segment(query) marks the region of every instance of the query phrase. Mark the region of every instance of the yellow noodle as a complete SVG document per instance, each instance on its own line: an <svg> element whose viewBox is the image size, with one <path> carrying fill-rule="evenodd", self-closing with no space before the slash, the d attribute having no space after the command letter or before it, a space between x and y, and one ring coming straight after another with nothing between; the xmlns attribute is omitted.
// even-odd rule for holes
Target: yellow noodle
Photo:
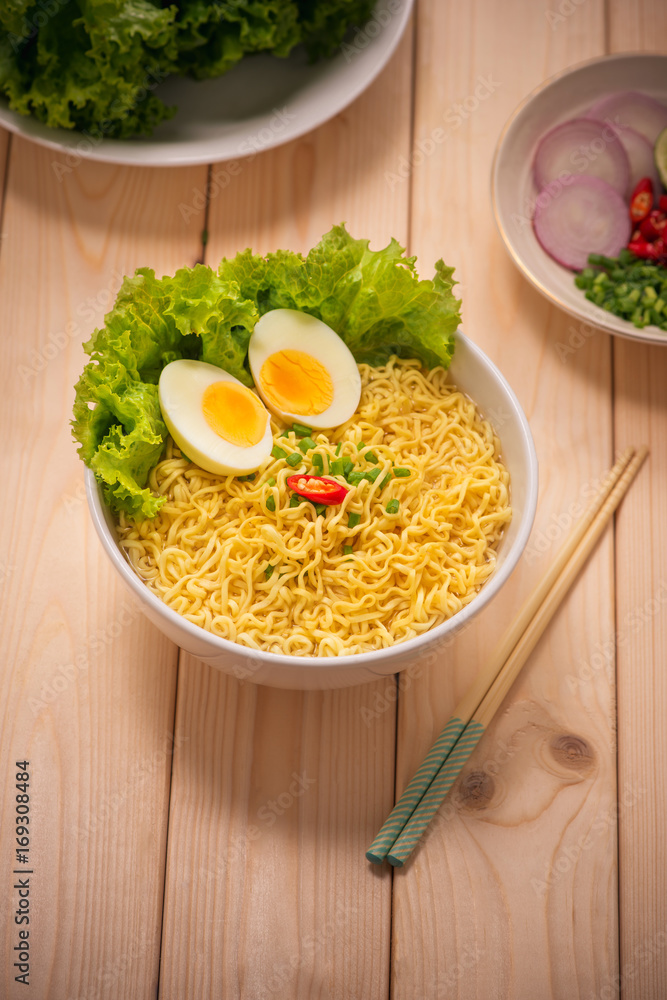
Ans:
<svg viewBox="0 0 667 1000"><path fill-rule="evenodd" d="M340 442L340 457L350 457L358 470L372 469L356 446L362 441L376 455L382 471L376 481L353 485L341 506L328 507L323 517L308 502L291 509L287 477L297 472L312 473L310 453L294 470L281 459L269 459L252 482L211 474L188 462L169 439L164 458L151 473L150 487L168 498L156 519L135 524L121 515L119 526L120 543L134 569L171 608L211 632L252 648L296 655L336 656L383 648L419 635L450 617L470 602L494 570L497 544L511 516L508 473L500 461L498 438L465 395L447 383L447 372L440 367L424 373L418 362L393 358L383 367L360 366L363 393L355 416L333 432L312 434L327 471ZM274 442L288 452L297 451L298 439L274 421ZM410 478L394 478L380 491L383 476L397 466L411 469ZM393 498L399 500L399 513L387 514L385 505ZM358 525L350 530L347 518L352 511L361 515ZM265 505L270 496L276 501L273 513ZM344 555L343 546L353 545L353 555Z"/></svg>

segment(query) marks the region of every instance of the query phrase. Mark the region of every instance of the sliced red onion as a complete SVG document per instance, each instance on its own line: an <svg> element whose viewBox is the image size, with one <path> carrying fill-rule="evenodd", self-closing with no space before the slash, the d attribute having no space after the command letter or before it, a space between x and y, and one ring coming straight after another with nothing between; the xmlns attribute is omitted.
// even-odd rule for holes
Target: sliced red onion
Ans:
<svg viewBox="0 0 667 1000"><path fill-rule="evenodd" d="M661 130L667 127L667 106L653 98L637 91L620 91L611 94L597 101L586 114L589 118L608 120L617 128L624 126L629 127L642 134L652 146Z"/></svg>
<svg viewBox="0 0 667 1000"><path fill-rule="evenodd" d="M656 196L660 191L662 186L655 163L653 146L642 134L631 128L625 127L619 133L621 141L628 155L630 164L630 191L632 191L640 180L645 177L651 178Z"/></svg>
<svg viewBox="0 0 667 1000"><path fill-rule="evenodd" d="M554 182L537 197L534 219L534 228L537 239L546 252L560 264L574 270L585 268L590 252L614 257L627 244L631 231L631 225L625 201L612 186L600 178L583 175L571 175L556 186Z"/></svg>
<svg viewBox="0 0 667 1000"><path fill-rule="evenodd" d="M538 191L565 175L585 175L598 178L610 185L621 195L626 195L629 189L630 167L628 156L615 130L604 122L587 117L571 119L559 125L544 135L538 144L533 164L534 178Z"/></svg>

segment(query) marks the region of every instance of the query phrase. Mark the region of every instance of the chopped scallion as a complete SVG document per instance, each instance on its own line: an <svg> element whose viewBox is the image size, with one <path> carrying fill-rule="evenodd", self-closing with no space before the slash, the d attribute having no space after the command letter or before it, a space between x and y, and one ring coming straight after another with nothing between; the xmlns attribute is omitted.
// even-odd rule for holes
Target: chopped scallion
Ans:
<svg viewBox="0 0 667 1000"><path fill-rule="evenodd" d="M287 459L287 453L282 449L276 445L274 445L271 452L272 457L276 459Z"/></svg>
<svg viewBox="0 0 667 1000"><path fill-rule="evenodd" d="M269 511L275 512L276 507L275 498L272 496L268 496L266 502L266 506Z"/></svg>
<svg viewBox="0 0 667 1000"><path fill-rule="evenodd" d="M318 475L323 475L324 471L323 458L320 453L313 454L311 459L313 467Z"/></svg>
<svg viewBox="0 0 667 1000"><path fill-rule="evenodd" d="M292 495L290 499L290 505L289 503L290 508L294 508L298 507L302 503L304 499L300 496L296 495Z"/></svg>
<svg viewBox="0 0 667 1000"><path fill-rule="evenodd" d="M301 438L310 436L312 433L312 428L310 428L295 422L292 426L291 430L295 433L296 436Z"/></svg>
<svg viewBox="0 0 667 1000"><path fill-rule="evenodd" d="M382 480L379 487L379 491L382 491L385 487L392 479L392 473L387 473Z"/></svg>
<svg viewBox="0 0 667 1000"><path fill-rule="evenodd" d="M348 528L355 528L359 524L361 517L360 513L352 512L348 513Z"/></svg>
<svg viewBox="0 0 667 1000"><path fill-rule="evenodd" d="M369 464L377 464L379 460L377 455L371 451L367 451L364 457Z"/></svg>
<svg viewBox="0 0 667 1000"><path fill-rule="evenodd" d="M337 458L340 454L342 446L342 442L339 442L336 449L335 454Z"/></svg>
<svg viewBox="0 0 667 1000"><path fill-rule="evenodd" d="M344 545L343 550L343 554L346 555L351 555L353 552L353 546L351 545Z"/></svg>
<svg viewBox="0 0 667 1000"><path fill-rule="evenodd" d="M270 477L267 481L267 486L271 487L276 485L276 480L274 477Z"/></svg>
<svg viewBox="0 0 667 1000"><path fill-rule="evenodd" d="M266 580L269 580L274 571L275 567L269 564L265 569L265 576Z"/></svg>
<svg viewBox="0 0 667 1000"><path fill-rule="evenodd" d="M309 436L305 436L299 442L298 446L302 453L304 454L308 451L313 449L317 446L315 441Z"/></svg>
<svg viewBox="0 0 667 1000"><path fill-rule="evenodd" d="M330 465L330 474L333 476L337 475L340 476L344 476L343 461L342 459L334 459Z"/></svg>
<svg viewBox="0 0 667 1000"><path fill-rule="evenodd" d="M360 451L365 447L366 447L365 443L362 441L360 441L357 445L357 450Z"/></svg>
<svg viewBox="0 0 667 1000"><path fill-rule="evenodd" d="M327 505L318 503L314 504L317 516L324 516L326 513Z"/></svg>
<svg viewBox="0 0 667 1000"><path fill-rule="evenodd" d="M298 452L294 452L286 457L287 464L294 468L302 462L302 456Z"/></svg>
<svg viewBox="0 0 667 1000"><path fill-rule="evenodd" d="M371 482L375 482L380 475L382 470L379 468L376 468L368 470L364 473L364 478Z"/></svg>
<svg viewBox="0 0 667 1000"><path fill-rule="evenodd" d="M347 478L354 467L354 463L348 457L343 460L343 475Z"/></svg>
<svg viewBox="0 0 667 1000"><path fill-rule="evenodd" d="M386 506L386 512L390 514L395 514L399 512L400 505L398 499L391 499Z"/></svg>
<svg viewBox="0 0 667 1000"><path fill-rule="evenodd" d="M393 467L393 475L398 478L408 478L411 474L411 470L407 468L403 467Z"/></svg>

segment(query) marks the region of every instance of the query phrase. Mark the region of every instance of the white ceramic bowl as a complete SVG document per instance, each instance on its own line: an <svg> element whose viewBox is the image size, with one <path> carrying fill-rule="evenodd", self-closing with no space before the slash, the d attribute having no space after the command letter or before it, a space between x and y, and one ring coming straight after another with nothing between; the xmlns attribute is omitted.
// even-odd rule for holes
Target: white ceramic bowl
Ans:
<svg viewBox="0 0 667 1000"><path fill-rule="evenodd" d="M138 600L144 613L169 639L204 661L238 678L280 688L327 689L368 682L418 663L440 661L448 644L459 630L474 618L501 588L514 568L527 542L534 518L538 488L538 471L536 453L527 420L507 381L481 350L459 332L451 368L451 380L473 399L482 413L492 422L501 439L503 459L511 477L512 520L499 548L496 570L471 603L450 619L421 636L385 649L362 654L334 657L292 656L256 651L216 636L191 623L169 608L146 587L131 567L117 543L112 516L105 504L93 474L86 468L86 488L89 507L97 533L107 554L125 584Z"/></svg>
<svg viewBox="0 0 667 1000"><path fill-rule="evenodd" d="M179 108L173 118L160 124L151 136L123 140L106 138L91 128L88 132L48 127L36 119L9 110L7 99L0 96L0 125L39 144L66 155L62 158L65 167L74 167L83 159L139 166L175 166L202 164L250 156L294 139L318 127L346 107L368 87L390 59L409 21L413 0L378 0L369 22L350 37L333 57L311 64L300 46L286 59L262 53L244 59L223 77L200 81L172 75L154 91L167 105Z"/></svg>
<svg viewBox="0 0 667 1000"><path fill-rule="evenodd" d="M590 302L574 283L574 272L558 264L542 248L535 237L532 220L537 191L533 178L532 164L538 140L557 124L584 113L598 99L615 91L630 90L641 91L667 104L667 55L636 54L609 56L589 62L553 77L531 93L515 111L503 129L497 145L491 180L493 209L499 232L515 264L532 284L546 297L580 321L628 338L646 342L667 344L667 333L654 326L639 328Z"/></svg>

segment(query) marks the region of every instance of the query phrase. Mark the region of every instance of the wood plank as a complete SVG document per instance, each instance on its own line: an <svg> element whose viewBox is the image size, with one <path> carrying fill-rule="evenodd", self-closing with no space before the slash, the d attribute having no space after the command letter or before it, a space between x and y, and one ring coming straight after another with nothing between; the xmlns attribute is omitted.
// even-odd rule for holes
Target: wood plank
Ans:
<svg viewBox="0 0 667 1000"><path fill-rule="evenodd" d="M57 176L57 155L13 137L4 220L6 251L0 258L0 302L3 349L1 408L3 433L2 482L9 498L1 528L3 669L0 678L1 757L5 771L2 787L1 860L3 885L11 887L16 847L12 833L15 821L14 760L30 759L30 984L36 997L154 998L158 971L169 780L172 761L185 737L173 732L177 650L144 621L118 582L94 534L85 503L82 468L69 434L73 387L85 361L81 347L112 302L123 274L143 264L171 271L197 257L201 224L187 228L176 207L194 184L202 182L206 170L148 171L81 162ZM2 997L24 996L12 965L19 934L7 904L0 915L3 930ZM18 904L18 890L7 888L6 901Z"/></svg>
<svg viewBox="0 0 667 1000"><path fill-rule="evenodd" d="M390 907L390 882L366 864L364 853L392 800L395 708L393 679L338 692L304 693L258 688L224 676L186 657L180 669L176 726L193 737L173 765L160 993L163 1000L187 996L215 997L384 998L388 993ZM316 132L244 165L241 173L211 201L207 255L211 263L248 245L261 252L282 247L306 250L334 223L346 219L353 235L371 237L375 246L407 237L407 187L390 199L376 179L409 146L411 43L409 33L385 74L353 106ZM299 794L298 779L308 786Z"/></svg>
<svg viewBox="0 0 667 1000"><path fill-rule="evenodd" d="M614 343L615 436L620 448L630 441L647 442L651 449L650 460L617 516L617 609L616 613L619 769L620 979L610 985L627 1000L653 1000L667 995L667 855L664 832L667 821L667 740L663 720L667 707L667 690L664 667L667 650L667 596L665 498L667 489L667 354L664 347L644 345L617 338ZM667 51L667 10L663 3L645 1L631 5L610 3L610 51Z"/></svg>
<svg viewBox="0 0 667 1000"><path fill-rule="evenodd" d="M612 547L609 533L540 644L411 862L394 875L392 998L532 998L591 997L617 971L615 773L613 676L603 671L581 692L576 672L613 628ZM544 570L572 517L571 504L583 505L585 490L611 463L610 346L606 334L592 336L564 362L557 351L577 326L532 289L513 267L494 230L487 192L494 146L505 120L529 91L555 71L603 52L603 4L578 5L563 22L551 25L542 6L516 0L505 6L445 4L424 0L418 18L415 150L444 125L445 137L428 156L416 157L412 174L411 251L427 264L441 255L458 270L464 330L489 353L509 379L530 419L540 463L541 488L535 530L521 565L503 593L444 655L440 665L417 679L400 698L397 779L399 793L514 612ZM457 59L440 54L444 39L456 39Z"/></svg>
<svg viewBox="0 0 667 1000"><path fill-rule="evenodd" d="M3 239L4 239L2 226L6 171L11 141L9 132L0 127L0 252L1 254Z"/></svg>

